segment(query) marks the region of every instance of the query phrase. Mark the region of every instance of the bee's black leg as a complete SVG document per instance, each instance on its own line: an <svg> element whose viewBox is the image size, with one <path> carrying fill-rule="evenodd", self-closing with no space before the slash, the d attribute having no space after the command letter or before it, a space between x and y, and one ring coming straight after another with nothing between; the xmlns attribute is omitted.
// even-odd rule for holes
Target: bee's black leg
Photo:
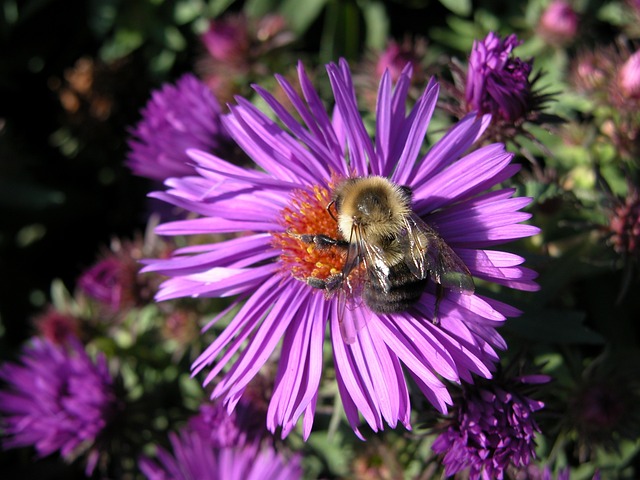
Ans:
<svg viewBox="0 0 640 480"><path fill-rule="evenodd" d="M438 319L439 311L439 306L441 301L444 297L445 292L444 288L440 283L436 283L436 300L434 310L434 316L432 321L435 325L439 324L439 317Z"/></svg>
<svg viewBox="0 0 640 480"><path fill-rule="evenodd" d="M314 288L321 289L323 290L327 288L327 284L326 280L314 277L309 277L307 278L306 279L306 283L310 286Z"/></svg>
<svg viewBox="0 0 640 480"><path fill-rule="evenodd" d="M323 234L299 234L288 231L289 235L306 243L313 244L320 249L328 248L333 246L346 249L349 245L348 241L333 238ZM331 293L340 287L344 279L343 273L339 273L330 276L325 279L314 277L309 277L305 279L306 283L311 287L324 290Z"/></svg>
<svg viewBox="0 0 640 480"><path fill-rule="evenodd" d="M336 239L323 234L299 234L288 232L288 234L303 241L303 242L316 245L319 248L327 248L331 246L347 247L349 243L344 240Z"/></svg>
<svg viewBox="0 0 640 480"><path fill-rule="evenodd" d="M310 277L306 278L306 283L310 286L314 288L325 290L329 292L332 292L338 288L341 284L343 280L343 275L341 273L330 276L326 279L322 279L315 277Z"/></svg>

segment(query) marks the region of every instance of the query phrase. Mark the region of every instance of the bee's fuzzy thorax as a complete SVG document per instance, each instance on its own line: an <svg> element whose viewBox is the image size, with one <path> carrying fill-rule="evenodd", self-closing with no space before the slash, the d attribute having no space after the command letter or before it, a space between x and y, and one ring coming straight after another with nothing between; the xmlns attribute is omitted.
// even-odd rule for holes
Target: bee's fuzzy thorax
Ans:
<svg viewBox="0 0 640 480"><path fill-rule="evenodd" d="M404 189L383 177L377 176L349 178L337 186L334 193L334 200L338 214L338 222L339 228L344 238L349 242L352 230L354 226L367 235L369 239L380 239L397 234L403 224L403 220L411 211L411 201L410 194Z"/></svg>

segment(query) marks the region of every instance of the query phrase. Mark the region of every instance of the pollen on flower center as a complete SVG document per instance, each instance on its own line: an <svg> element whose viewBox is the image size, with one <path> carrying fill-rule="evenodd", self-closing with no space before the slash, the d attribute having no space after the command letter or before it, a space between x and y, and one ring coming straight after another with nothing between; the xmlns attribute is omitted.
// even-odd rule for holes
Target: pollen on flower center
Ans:
<svg viewBox="0 0 640 480"><path fill-rule="evenodd" d="M285 231L273 233L273 246L281 251L280 259L284 272L289 272L294 278L303 281L311 277L325 279L340 272L344 264L344 253L340 248L331 246L321 248L300 238L300 235L325 235L331 238L340 238L337 223L326 208L331 200L330 190L321 186L315 186L309 190L296 190L293 194L290 205L282 210L281 224L285 227Z"/></svg>

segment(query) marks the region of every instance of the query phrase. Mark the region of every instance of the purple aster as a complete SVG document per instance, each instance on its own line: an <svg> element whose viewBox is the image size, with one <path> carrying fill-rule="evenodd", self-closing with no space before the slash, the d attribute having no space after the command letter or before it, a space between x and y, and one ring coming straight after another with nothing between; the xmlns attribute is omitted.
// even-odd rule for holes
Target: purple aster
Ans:
<svg viewBox="0 0 640 480"><path fill-rule="evenodd" d="M77 339L68 337L65 345L56 344L41 338L33 338L24 351L19 364L7 363L0 367L0 378L8 384L0 394L0 409L5 437L2 447L9 448L33 446L41 458L58 451L66 461L72 461L81 454L88 453L86 471L89 476L95 468L99 455L95 442L114 414L116 403L112 380L105 355L99 355L94 363L88 355L83 346Z"/></svg>
<svg viewBox="0 0 640 480"><path fill-rule="evenodd" d="M497 119L513 122L524 119L525 115L531 108L531 94L532 86L529 78L532 68L532 61L525 61L511 55L513 49L521 43L514 33L502 39L491 31L483 41L475 41L470 56L467 74L466 91L466 99L468 111L475 111L481 114L491 113Z"/></svg>
<svg viewBox="0 0 640 480"><path fill-rule="evenodd" d="M463 396L456 404L456 412L445 431L440 434L431 447L437 454L444 454L443 462L446 476L452 476L461 471L469 469L469 479L502 479L506 470L511 466L518 468L526 467L535 456L535 434L540 431L533 417L533 413L544 407L544 403L529 398L518 392L517 384L503 387L486 382L479 386L468 385L464 387ZM542 383L549 381L548 377L539 375L519 378L519 384Z"/></svg>
<svg viewBox="0 0 640 480"><path fill-rule="evenodd" d="M322 373L325 332L329 329L337 383L348 421L359 436L359 412L375 431L400 423L410 429L410 403L406 374L410 375L436 409L444 413L451 399L443 380L469 382L474 374L489 378L498 356L495 350L505 348L505 343L495 330L517 309L479 294L466 295L447 290L439 305L438 321L434 321L436 290L431 281L417 304L398 314L375 314L363 302L339 312L339 295L327 296L307 283L310 277L325 279L342 269L346 258L339 248L314 248L300 237L306 234L324 234L338 239L338 224L327 210L335 183L345 177L382 176L413 189L413 211L440 233L476 278L523 290L537 290L534 272L521 266L523 257L487 248L538 233L538 228L520 223L531 216L520 211L531 199L514 197L513 188L493 188L519 171L502 144L491 144L464 155L487 126L489 118L470 115L458 123L424 155L420 150L438 97L438 84L431 80L409 113L405 109L411 78L410 66L403 71L394 89L388 72L384 74L379 87L375 142L371 140L360 115L348 65L344 61L326 66L335 100L333 115L328 113L300 63L298 70L302 98L282 76L276 77L299 116L301 123L270 93L256 85L257 92L280 120L276 122L242 97L223 121L231 136L256 163L257 169L241 168L203 151L191 150L190 155L198 165L198 176L167 180L168 191L153 195L201 216L158 226L158 233L166 235L234 234L227 241L183 247L171 259L151 261L147 269L168 275L157 296L158 300L182 297L232 297L231 305L210 322L211 326L237 308L235 317L193 364L194 374L210 367L205 383L219 380L211 396L221 397L231 411L252 379L270 357L278 355L278 369L267 415L267 427L274 432L279 425L285 437L304 413L303 436L310 435Z"/></svg>
<svg viewBox="0 0 640 480"><path fill-rule="evenodd" d="M151 480L183 480L212 478L230 480L266 479L285 480L299 480L302 475L299 455L287 460L270 445L261 443L252 423L240 413L229 416L220 403L203 405L198 415L192 417L187 425L178 433L172 432L169 437L173 453L158 447L156 461L145 457L141 458L139 464L141 471ZM247 402L241 403L238 409L248 413L252 407Z"/></svg>
<svg viewBox="0 0 640 480"><path fill-rule="evenodd" d="M230 140L221 123L221 109L218 102L208 87L191 74L185 74L174 85L168 84L153 92L151 98L142 111L142 119L131 132L132 137L129 141L130 150L126 163L136 175L162 181L170 177L190 175L195 171L191 161L185 152L186 148L195 148L224 155L229 148Z"/></svg>
<svg viewBox="0 0 640 480"><path fill-rule="evenodd" d="M201 405L198 415L191 418L188 423L188 427L191 431L198 432L202 437L207 439L214 448L229 447L236 445L249 443L260 439L266 432L265 425L265 412L260 408L259 404L243 397L238 404L233 412L228 413L221 402L207 403Z"/></svg>
<svg viewBox="0 0 640 480"><path fill-rule="evenodd" d="M195 432L184 431L179 434L169 434L173 453L158 447L157 462L147 458L142 458L139 463L140 470L150 480L189 480L198 479L255 480L271 479L276 480L298 480L302 478L302 471L298 456L287 461L271 447L260 447L256 444L221 448L217 449Z"/></svg>

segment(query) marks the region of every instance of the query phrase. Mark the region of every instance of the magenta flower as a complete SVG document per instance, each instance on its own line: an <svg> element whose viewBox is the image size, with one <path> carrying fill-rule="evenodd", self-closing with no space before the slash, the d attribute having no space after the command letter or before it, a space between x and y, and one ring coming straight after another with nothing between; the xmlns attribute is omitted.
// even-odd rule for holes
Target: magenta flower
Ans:
<svg viewBox="0 0 640 480"><path fill-rule="evenodd" d="M546 41L552 44L556 44L560 45L568 42L574 39L578 30L579 22L579 18L577 13L569 3L563 0L553 0L545 9L540 18L538 26L538 31Z"/></svg>
<svg viewBox="0 0 640 480"><path fill-rule="evenodd" d="M519 171L502 144L492 144L464 155L490 122L488 118L470 115L457 124L424 155L420 152L438 96L438 85L432 80L409 113L404 110L411 78L410 67L406 68L393 89L388 71L384 74L379 88L375 141L371 141L358 110L349 67L344 61L326 66L335 100L333 115L329 115L301 65L297 68L303 99L282 76L276 76L302 121L296 120L269 92L258 86L254 88L279 119L277 123L241 97L223 122L233 138L257 165L256 169L243 169L203 151L189 151L198 168L198 176L167 180L168 191L153 195L201 216L162 225L156 230L162 235L237 234L224 242L181 248L170 259L151 261L147 269L168 275L157 296L158 300L182 297L233 297L231 306L211 321L211 326L237 307L235 318L193 364L194 374L210 367L205 383L220 379L212 393L233 408L254 376L271 356L278 355L278 369L267 415L267 426L272 432L281 425L283 437L291 431L304 413L303 436L310 435L323 365L323 346L328 325L338 387L348 420L358 436L359 412L375 431L399 423L410 429L410 403L406 375L410 375L431 403L443 413L452 400L442 379L453 382L470 381L473 374L489 378L498 356L495 350L506 346L495 329L518 310L480 294L462 294L446 290L435 322L436 288L431 281L417 303L401 313L374 314L363 302L339 312L341 295L329 296L308 284L310 278L326 279L343 268L345 259L339 248L313 248L302 236L321 233L338 239L338 226L327 209L335 183L345 177L383 176L413 190L412 210L437 231L477 278L524 290L537 290L534 272L521 266L523 257L488 248L537 233L538 228L520 223L531 216L520 211L531 199L513 197L514 189L496 187Z"/></svg>
<svg viewBox="0 0 640 480"><path fill-rule="evenodd" d="M397 81L402 73L406 65L410 63L414 71L419 69L425 48L424 42L417 41L415 44L407 40L402 43L398 43L392 40L388 44L384 51L380 54L375 66L375 74L378 79L383 75L385 71L389 70L393 82Z"/></svg>
<svg viewBox="0 0 640 480"><path fill-rule="evenodd" d="M221 109L216 99L207 86L191 74L185 74L174 85L166 84L160 89L153 92L150 100L142 111L142 119L131 132L132 137L129 141L130 151L126 163L136 175L162 181L170 177L193 174L195 170L190 159L184 151L188 148L195 148L219 154L225 154L229 148L230 140L221 123Z"/></svg>
<svg viewBox="0 0 640 480"><path fill-rule="evenodd" d="M209 54L216 60L231 64L237 63L241 63L246 61L250 44L249 27L247 18L242 15L230 16L224 19L218 19L210 21L208 30L200 37Z"/></svg>
<svg viewBox="0 0 640 480"><path fill-rule="evenodd" d="M233 415L229 415L220 403L202 405L199 414L191 418L188 423L180 432L169 434L173 453L158 447L157 461L144 457L139 460L140 469L151 480L176 480L205 479L209 478L231 480L256 479L297 480L302 477L299 455L287 460L270 445L261 441L263 432L256 429L255 418L257 411L251 402L241 401Z"/></svg>
<svg viewBox="0 0 640 480"><path fill-rule="evenodd" d="M66 461L72 461L81 454L88 453L86 469L87 476L93 472L100 453L94 444L114 414L117 406L112 379L109 373L106 358L102 354L93 362L87 354L82 344L75 338L68 337L65 345L59 345L40 338L34 338L24 350L19 364L7 363L0 367L0 378L8 384L0 394L0 410L5 437L2 447L9 448L33 446L40 458L58 452Z"/></svg>
<svg viewBox="0 0 640 480"><path fill-rule="evenodd" d="M140 470L150 480L182 480L205 479L243 480L298 480L302 478L299 456L288 461L271 447L261 447L257 444L242 445L234 447L215 448L197 433L186 430L176 434L169 434L173 453L159 447L156 461L143 457L139 463Z"/></svg>
<svg viewBox="0 0 640 480"><path fill-rule="evenodd" d="M526 397L519 392L516 384L502 387L488 383L478 387L469 385L465 387L463 400L456 403L457 412L446 430L438 436L431 448L436 452L444 455L445 476L452 476L461 471L469 469L469 479L502 479L508 467L525 468L535 456L535 434L540 431L533 417L533 413L544 407L544 403ZM548 382L548 377L540 375L520 378L520 384Z"/></svg>
<svg viewBox="0 0 640 480"><path fill-rule="evenodd" d="M503 120L509 122L513 122L524 119L526 115L532 108L532 86L529 78L532 68L532 61L525 61L511 55L513 49L521 43L514 33L502 39L491 31L483 41L475 41L470 56L467 74L466 93L467 111L475 111L481 114L491 113L495 121Z"/></svg>
<svg viewBox="0 0 640 480"><path fill-rule="evenodd" d="M125 295L124 290L126 287L125 278L127 272L123 263L115 255L101 260L81 274L78 280L78 286L85 294L116 312L121 308Z"/></svg>
<svg viewBox="0 0 640 480"><path fill-rule="evenodd" d="M202 404L197 415L188 420L188 429L197 432L215 448L230 447L241 444L251 443L264 437L267 432L264 426L265 422L265 413L251 401L243 397L230 415L220 402Z"/></svg>
<svg viewBox="0 0 640 480"><path fill-rule="evenodd" d="M618 81L619 87L624 96L629 99L640 100L640 51L637 51L626 60L620 69L618 75Z"/></svg>

